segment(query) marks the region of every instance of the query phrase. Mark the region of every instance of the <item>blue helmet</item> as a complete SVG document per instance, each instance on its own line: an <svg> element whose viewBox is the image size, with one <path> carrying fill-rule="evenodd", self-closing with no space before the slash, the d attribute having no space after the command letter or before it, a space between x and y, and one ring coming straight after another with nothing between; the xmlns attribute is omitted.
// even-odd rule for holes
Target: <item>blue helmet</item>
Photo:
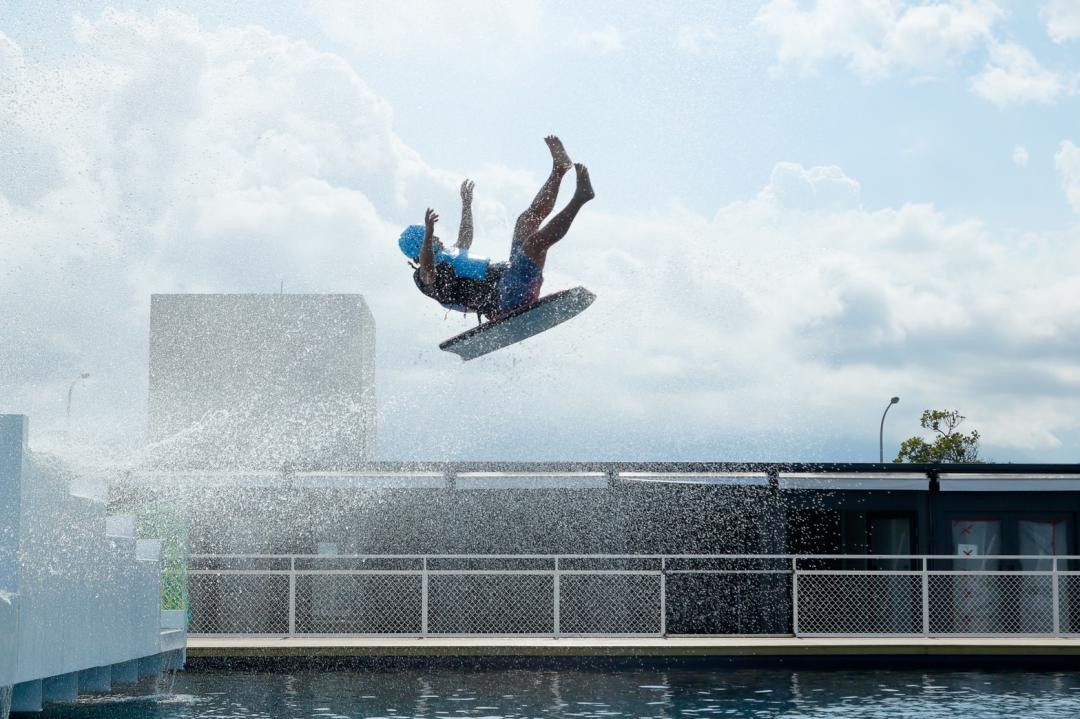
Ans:
<svg viewBox="0 0 1080 719"><path fill-rule="evenodd" d="M399 240L399 246L402 252L408 257L414 260L418 260L423 243L425 233L425 229L423 225L409 225L401 234Z"/></svg>

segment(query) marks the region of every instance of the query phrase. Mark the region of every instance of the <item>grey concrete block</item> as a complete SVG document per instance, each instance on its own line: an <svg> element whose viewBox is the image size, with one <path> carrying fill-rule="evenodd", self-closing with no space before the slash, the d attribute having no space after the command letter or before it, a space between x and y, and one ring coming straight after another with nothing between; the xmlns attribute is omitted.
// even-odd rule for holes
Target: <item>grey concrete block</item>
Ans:
<svg viewBox="0 0 1080 719"><path fill-rule="evenodd" d="M110 666L104 666L83 670L78 673L78 689L80 693L108 693L111 689L111 670Z"/></svg>
<svg viewBox="0 0 1080 719"><path fill-rule="evenodd" d="M138 674L140 678L157 676L161 674L165 667L164 654L158 654L151 656L145 657L138 659Z"/></svg>
<svg viewBox="0 0 1080 719"><path fill-rule="evenodd" d="M42 702L71 702L76 700L78 696L78 671L42 679Z"/></svg>
<svg viewBox="0 0 1080 719"><path fill-rule="evenodd" d="M137 682L139 678L139 660L133 660L110 665L112 684L128 684Z"/></svg>
<svg viewBox="0 0 1080 719"><path fill-rule="evenodd" d="M42 709L42 680L35 680L14 685L12 696L12 703L11 708L12 712L40 712Z"/></svg>

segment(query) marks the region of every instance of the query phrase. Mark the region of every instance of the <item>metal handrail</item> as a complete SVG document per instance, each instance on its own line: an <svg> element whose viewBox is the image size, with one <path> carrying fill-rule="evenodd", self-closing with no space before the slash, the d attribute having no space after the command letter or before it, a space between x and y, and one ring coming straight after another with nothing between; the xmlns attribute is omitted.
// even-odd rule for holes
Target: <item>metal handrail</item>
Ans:
<svg viewBox="0 0 1080 719"><path fill-rule="evenodd" d="M819 559L884 560L911 559L934 559L971 561L993 559L1080 560L1080 555L977 555L973 556L924 554L616 554L574 554L558 553L536 554L309 554L220 554L216 553L198 554L188 554L190 559L320 559L327 560L350 559L485 559L500 560L523 559L738 559L812 560Z"/></svg>
<svg viewBox="0 0 1080 719"><path fill-rule="evenodd" d="M1072 600L1061 595L1066 585L1074 595L1080 588L1064 584L1080 574L1061 563L1080 559L1080 555L1008 555L958 556L954 555L768 554L384 554L377 555L261 554L191 554L189 560L273 560L283 563L276 568L188 569L192 576L288 576L288 637L297 635L297 577L372 576L412 576L421 578L421 636L436 636L429 628L429 596L431 578L453 576L546 576L552 578L551 614L553 625L551 634L532 634L528 636L568 636L561 625L561 577L635 576L656 578L653 619L660 630L651 636L667 636L668 575L774 575L790 577L790 619L794 636L879 636L871 628L864 632L817 632L823 607L819 585L817 596L800 588L800 582L836 580L842 592L843 582L861 578L917 578L921 631L885 634L908 636L955 635L958 631L934 630L934 611L964 611L969 628L960 634L985 635L976 620L983 621L986 607L978 602L996 601L994 584L987 584L989 594L976 601L947 585L933 584L943 577L980 578L1034 577L1050 581L1050 596L1034 599L1051 602L1052 631L1034 633L1038 636L1065 636L1076 621L1071 614L1062 616ZM873 561L912 561L908 569L807 569L799 563L824 560ZM400 568L338 568L298 567L298 561L318 565L315 560L408 560L416 564ZM784 566L763 568L671 567L671 561L701 560L782 562ZM439 560L488 561L543 560L551 566L440 568ZM989 560L1035 560L1048 563L1044 569L962 569L965 562ZM659 562L652 567L567 567L566 560L614 561L643 560ZM960 563L960 568L930 568L935 559ZM882 601L911 602L914 596L902 593ZM1015 626L1031 626L1015 616L1011 620ZM1030 596L1024 593L1013 601L1029 601ZM603 636L642 636L631 633L607 634ZM408 632L392 636L418 636ZM1012 636L1028 636L1012 631ZM812 614L819 613L816 624Z"/></svg>

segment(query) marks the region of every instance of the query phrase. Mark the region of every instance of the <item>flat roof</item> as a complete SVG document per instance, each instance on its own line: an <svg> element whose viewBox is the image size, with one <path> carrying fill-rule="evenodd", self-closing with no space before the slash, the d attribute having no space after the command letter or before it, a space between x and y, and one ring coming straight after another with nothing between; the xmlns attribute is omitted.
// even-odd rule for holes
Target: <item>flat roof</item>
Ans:
<svg viewBox="0 0 1080 719"><path fill-rule="evenodd" d="M793 463L578 462L371 462L350 469L225 471L191 469L177 470L135 470L121 473L118 483L145 484L166 484L173 487L227 487L250 488L283 486L334 489L604 489L618 484L637 485L649 484L766 487L775 485L781 490L928 491L933 481L938 481L942 492L979 491L1080 492L1080 464L1036 465L1001 464L939 465L835 463L821 464Z"/></svg>

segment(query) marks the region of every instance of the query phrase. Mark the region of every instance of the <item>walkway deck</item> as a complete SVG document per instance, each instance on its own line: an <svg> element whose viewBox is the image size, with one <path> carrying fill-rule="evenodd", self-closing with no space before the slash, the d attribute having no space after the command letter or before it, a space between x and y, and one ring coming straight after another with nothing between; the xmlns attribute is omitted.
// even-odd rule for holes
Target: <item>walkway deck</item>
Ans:
<svg viewBox="0 0 1080 719"><path fill-rule="evenodd" d="M432 659L458 657L491 658L653 658L729 660L739 658L778 659L803 657L864 658L914 657L1019 659L1041 657L1080 663L1080 639L1014 638L833 638L681 637L676 638L437 638L420 639L376 638L192 638L188 644L188 660L254 658L271 659L308 658L399 658Z"/></svg>

